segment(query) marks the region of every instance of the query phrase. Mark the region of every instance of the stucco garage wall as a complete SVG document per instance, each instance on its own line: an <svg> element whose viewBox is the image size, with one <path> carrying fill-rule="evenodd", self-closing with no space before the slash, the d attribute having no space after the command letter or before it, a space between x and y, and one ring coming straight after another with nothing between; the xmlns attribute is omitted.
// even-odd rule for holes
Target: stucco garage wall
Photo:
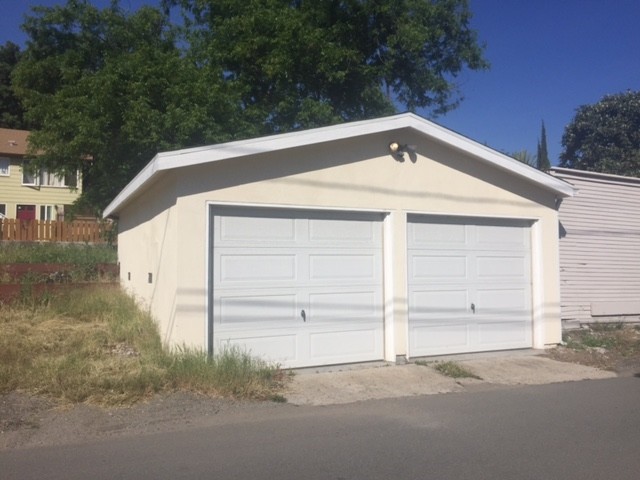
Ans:
<svg viewBox="0 0 640 480"><path fill-rule="evenodd" d="M407 269L406 238L408 213L527 219L532 221L534 347L560 342L558 258L558 221L553 194L460 152L407 130L400 130L318 145L181 168L167 173L176 179L175 245L178 288L173 309L178 333L170 341L205 347L207 301L208 209L210 204L255 205L306 208L325 208L387 212L384 229L386 359L407 353ZM387 152L390 141L416 144L417 157L398 162ZM173 297L174 292L168 284L157 284L153 303L164 297ZM152 309L166 315L167 305ZM156 189L154 196L167 194Z"/></svg>
<svg viewBox="0 0 640 480"><path fill-rule="evenodd" d="M148 308L158 322L162 341L168 345L178 345L190 339L191 330L185 339L180 323L176 323L177 257L178 248L177 211L175 204L175 182L171 177L153 186L133 204L123 210L118 225L118 260L120 264L120 283L144 308Z"/></svg>

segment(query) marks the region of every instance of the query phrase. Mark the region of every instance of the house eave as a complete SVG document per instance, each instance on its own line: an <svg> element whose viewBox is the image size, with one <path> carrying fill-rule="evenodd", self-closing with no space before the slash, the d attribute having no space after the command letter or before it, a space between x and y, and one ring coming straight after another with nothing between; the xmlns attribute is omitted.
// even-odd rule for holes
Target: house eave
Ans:
<svg viewBox="0 0 640 480"><path fill-rule="evenodd" d="M509 172L554 193L561 198L574 195L574 189L568 183L533 168L459 134L436 124L412 113L403 113L393 116L336 125L214 145L158 153L114 199L105 209L103 213L104 218L114 216L120 209L164 171L182 167L192 166L239 158L291 148L296 148L402 129L409 129L460 151L496 168Z"/></svg>

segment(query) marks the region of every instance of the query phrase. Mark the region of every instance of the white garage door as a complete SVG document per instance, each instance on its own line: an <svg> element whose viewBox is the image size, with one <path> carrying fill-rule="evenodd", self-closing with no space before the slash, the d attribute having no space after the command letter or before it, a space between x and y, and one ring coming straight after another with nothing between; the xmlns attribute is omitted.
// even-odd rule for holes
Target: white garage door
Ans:
<svg viewBox="0 0 640 480"><path fill-rule="evenodd" d="M383 358L382 281L382 220L380 215L333 212L315 212L295 210L227 209L216 208L212 213L210 283L212 287L210 348L218 352L224 345L237 344L254 354L287 367L298 367L375 360Z"/></svg>
<svg viewBox="0 0 640 480"><path fill-rule="evenodd" d="M408 227L409 321L409 351L411 357L532 347L532 338L530 228L529 223L501 220L459 219L440 219L436 217L410 216Z"/></svg>

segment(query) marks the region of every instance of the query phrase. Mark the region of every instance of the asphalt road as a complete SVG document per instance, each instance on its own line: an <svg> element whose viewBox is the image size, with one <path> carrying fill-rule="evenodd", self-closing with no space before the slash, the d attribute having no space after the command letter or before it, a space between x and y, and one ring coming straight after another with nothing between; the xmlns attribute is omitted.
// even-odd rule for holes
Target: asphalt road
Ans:
<svg viewBox="0 0 640 480"><path fill-rule="evenodd" d="M221 479L475 479L581 479L639 479L640 475L640 378L633 377L427 396L372 401L328 407L296 407L288 405L269 410L241 411L218 419L206 427L140 437L125 437L83 445L2 451L0 455L0 479Z"/></svg>

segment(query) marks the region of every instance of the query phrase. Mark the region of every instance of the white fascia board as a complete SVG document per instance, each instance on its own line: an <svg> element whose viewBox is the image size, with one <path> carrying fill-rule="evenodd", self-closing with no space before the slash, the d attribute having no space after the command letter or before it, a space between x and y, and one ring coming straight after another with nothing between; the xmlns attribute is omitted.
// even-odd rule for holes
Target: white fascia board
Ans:
<svg viewBox="0 0 640 480"><path fill-rule="evenodd" d="M470 139L427 120L412 113L403 113L392 116L287 133L208 146L159 153L143 169L115 198L104 210L103 217L107 217L117 212L120 207L162 171L183 167L191 166L281 150L323 143L406 128L410 128L419 133L464 152L486 163L515 174L554 192L564 197L573 195L573 189L569 184L526 165Z"/></svg>
<svg viewBox="0 0 640 480"><path fill-rule="evenodd" d="M631 184L640 185L640 177L627 176L582 170L560 167L552 167L551 170L552 174L556 175L562 178L585 179L591 179L595 181L599 181L602 183L606 183L630 185Z"/></svg>
<svg viewBox="0 0 640 480"><path fill-rule="evenodd" d="M157 162L159 154L157 154L125 187L110 203L104 210L102 216L106 219L115 213L118 207L125 203L129 198L146 184L158 171L158 167Z"/></svg>

